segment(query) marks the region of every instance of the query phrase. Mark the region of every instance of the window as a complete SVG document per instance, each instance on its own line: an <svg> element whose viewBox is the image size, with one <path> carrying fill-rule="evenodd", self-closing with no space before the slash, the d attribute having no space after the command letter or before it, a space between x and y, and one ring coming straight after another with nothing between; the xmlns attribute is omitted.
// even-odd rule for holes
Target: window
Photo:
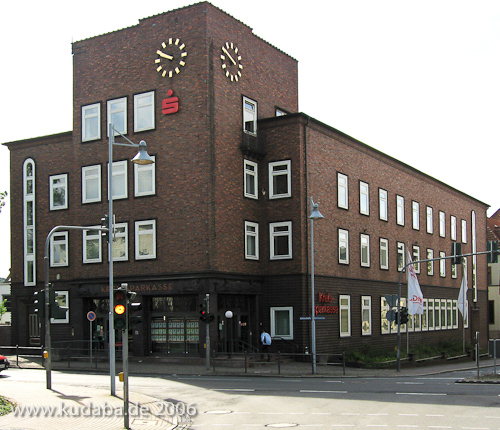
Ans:
<svg viewBox="0 0 500 430"><path fill-rule="evenodd" d="M405 266L405 247L404 243L400 242L397 242L397 269L398 271L402 271Z"/></svg>
<svg viewBox="0 0 500 430"><path fill-rule="evenodd" d="M441 314L440 299L434 299L434 322L435 330L440 330L441 328Z"/></svg>
<svg viewBox="0 0 500 430"><path fill-rule="evenodd" d="M404 197L397 195L396 198L396 203L397 209L396 207L397 213L397 224L400 225L404 226Z"/></svg>
<svg viewBox="0 0 500 430"><path fill-rule="evenodd" d="M101 165L95 165L91 166L82 167L82 203L86 203L101 202Z"/></svg>
<svg viewBox="0 0 500 430"><path fill-rule="evenodd" d="M453 303L451 299L447 299L449 300L446 300L446 307L447 323L447 327L448 329L452 329L453 327Z"/></svg>
<svg viewBox="0 0 500 430"><path fill-rule="evenodd" d="M462 220L461 223L461 229L462 239L462 243L467 243L467 224L466 220Z"/></svg>
<svg viewBox="0 0 500 430"><path fill-rule="evenodd" d="M380 268L384 270L388 270L389 268L389 263L388 252L389 248L388 244L388 240L384 238L380 238Z"/></svg>
<svg viewBox="0 0 500 430"><path fill-rule="evenodd" d="M275 110L275 116L283 116L287 115L287 112L281 109L277 108Z"/></svg>
<svg viewBox="0 0 500 430"><path fill-rule="evenodd" d="M280 222L276 223L270 223L270 258L274 260L277 259L288 259L292 258L292 222Z"/></svg>
<svg viewBox="0 0 500 430"><path fill-rule="evenodd" d="M439 211L439 233L440 237L445 237L446 235L445 215L445 213L441 211Z"/></svg>
<svg viewBox="0 0 500 430"><path fill-rule="evenodd" d="M248 259L259 260L259 227L258 223L246 221L245 224L245 258Z"/></svg>
<svg viewBox="0 0 500 430"><path fill-rule="evenodd" d="M447 329L447 302L445 299L441 299L441 329Z"/></svg>
<svg viewBox="0 0 500 430"><path fill-rule="evenodd" d="M346 209L348 209L348 177L343 174L339 173L337 174L338 186L338 207Z"/></svg>
<svg viewBox="0 0 500 430"><path fill-rule="evenodd" d="M68 232L67 231L63 232L58 232L52 235L50 242L51 249L50 256L50 263L51 267L68 266Z"/></svg>
<svg viewBox="0 0 500 430"><path fill-rule="evenodd" d="M128 261L128 223L114 223L113 242L113 261Z"/></svg>
<svg viewBox="0 0 500 430"><path fill-rule="evenodd" d="M446 260L444 259L445 255L445 252L440 251L439 254L440 258L439 262L440 270L440 275L441 277L445 277L446 275Z"/></svg>
<svg viewBox="0 0 500 430"><path fill-rule="evenodd" d="M365 215L369 215L369 186L367 183L363 182L360 181L359 187L360 197L360 213Z"/></svg>
<svg viewBox="0 0 500 430"><path fill-rule="evenodd" d="M413 229L418 230L420 229L419 220L420 213L419 210L419 203L414 201L412 201L412 225Z"/></svg>
<svg viewBox="0 0 500 430"><path fill-rule="evenodd" d="M112 124L116 131L115 136L119 133L123 134L127 134L127 98L126 97L114 100L107 101L107 114L108 124ZM109 129L108 132L109 135Z"/></svg>
<svg viewBox="0 0 500 430"><path fill-rule="evenodd" d="M456 241L457 237L457 220L455 216L451 216L450 219L450 226L451 232L450 230L451 240Z"/></svg>
<svg viewBox="0 0 500 430"><path fill-rule="evenodd" d="M388 219L388 195L387 191L383 189L379 189L379 218L382 220L387 221Z"/></svg>
<svg viewBox="0 0 500 430"><path fill-rule="evenodd" d="M414 245L412 249L412 261L415 262L420 260L420 247ZM419 274L420 272L420 263L414 263L413 265L416 273Z"/></svg>
<svg viewBox="0 0 500 430"><path fill-rule="evenodd" d="M134 95L134 131L136 132L153 129L155 128L154 101L154 92L153 91L145 93Z"/></svg>
<svg viewBox="0 0 500 430"><path fill-rule="evenodd" d="M432 276L434 275L434 261L428 261L427 264L427 275ZM427 249L427 259L433 259L434 257L433 250L431 249Z"/></svg>
<svg viewBox="0 0 500 430"><path fill-rule="evenodd" d="M135 257L137 260L148 259L152 259L156 258L156 220L148 220L146 221L141 221L135 222Z"/></svg>
<svg viewBox="0 0 500 430"><path fill-rule="evenodd" d="M423 312L421 322L421 329L422 331L426 331L429 329L428 324L428 300L424 298L423 301Z"/></svg>
<svg viewBox="0 0 500 430"><path fill-rule="evenodd" d="M362 335L364 336L372 334L371 325L371 296L362 296L361 298L362 306L361 310L362 322Z"/></svg>
<svg viewBox="0 0 500 430"><path fill-rule="evenodd" d="M113 200L128 198L127 180L127 161L125 160L123 161L113 162L112 167L112 180ZM109 174L109 165L108 167L108 176ZM108 194L108 200L109 198L109 192Z"/></svg>
<svg viewBox="0 0 500 430"><path fill-rule="evenodd" d="M257 134L257 102L254 101L246 97L243 97L243 118L244 128L243 128L246 133L253 134Z"/></svg>
<svg viewBox="0 0 500 430"><path fill-rule="evenodd" d="M457 265L452 263L451 266L451 277L454 279L458 278L457 277Z"/></svg>
<svg viewBox="0 0 500 430"><path fill-rule="evenodd" d="M141 165L134 163L134 195L138 197L150 195L154 195L156 191L155 190L155 169L156 163L155 156L150 156L154 162L150 164Z"/></svg>
<svg viewBox="0 0 500 430"><path fill-rule="evenodd" d="M24 252L24 286L31 286L36 285L36 261L35 256L36 252L35 231L35 209L36 205L35 194L35 162L31 159L26 159L23 165L23 202Z"/></svg>
<svg viewBox="0 0 500 430"><path fill-rule="evenodd" d="M284 160L286 161L274 162L269 163L269 186L270 194L269 199L278 198L291 197L291 160Z"/></svg>
<svg viewBox="0 0 500 430"><path fill-rule="evenodd" d="M57 318L51 318L49 322L58 324L65 323L69 323L69 292L67 291L55 291L55 295L54 297L57 302L59 306L68 308L68 311L66 313L66 317L61 319Z"/></svg>
<svg viewBox="0 0 500 430"><path fill-rule="evenodd" d="M340 337L347 337L351 335L351 329L350 306L350 295L340 295L339 300L339 307L340 333Z"/></svg>
<svg viewBox="0 0 500 430"><path fill-rule="evenodd" d="M258 199L258 167L257 163L248 160L244 160L244 196L251 198Z"/></svg>
<svg viewBox="0 0 500 430"><path fill-rule="evenodd" d="M433 234L433 208L428 206L426 208L426 219L427 233Z"/></svg>
<svg viewBox="0 0 500 430"><path fill-rule="evenodd" d="M457 329L458 327L458 302L457 300L453 300L452 303L452 316L453 324L452 328Z"/></svg>
<svg viewBox="0 0 500 430"><path fill-rule="evenodd" d="M433 299L429 299L428 302L428 328L429 330L433 330L435 329L434 322L434 301Z"/></svg>
<svg viewBox="0 0 500 430"><path fill-rule="evenodd" d="M361 251L360 249L361 255L361 266L365 267L369 267L370 265L370 239L369 235L363 234L361 234L360 237Z"/></svg>
<svg viewBox="0 0 500 430"><path fill-rule="evenodd" d="M82 141L88 141L93 140L100 139L101 135L100 124L100 103L90 105L82 107Z"/></svg>
<svg viewBox="0 0 500 430"><path fill-rule="evenodd" d="M271 337L277 337L289 340L293 339L293 307L270 307L271 316Z"/></svg>
<svg viewBox="0 0 500 430"><path fill-rule="evenodd" d="M49 178L50 184L50 210L68 209L67 192L67 174L62 174L60 175L54 175Z"/></svg>
<svg viewBox="0 0 500 430"><path fill-rule="evenodd" d="M349 233L347 230L339 229L338 234L338 247L339 263L344 264L349 264Z"/></svg>
<svg viewBox="0 0 500 430"><path fill-rule="evenodd" d="M101 241L102 235L100 230L83 230L83 263L94 263L102 261L102 254L101 252L102 248Z"/></svg>

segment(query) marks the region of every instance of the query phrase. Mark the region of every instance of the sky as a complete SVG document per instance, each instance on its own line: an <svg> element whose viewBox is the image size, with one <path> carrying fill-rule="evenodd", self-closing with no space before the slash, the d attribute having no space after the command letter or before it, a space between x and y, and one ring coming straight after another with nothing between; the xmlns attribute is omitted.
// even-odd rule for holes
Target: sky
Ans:
<svg viewBox="0 0 500 430"><path fill-rule="evenodd" d="M321 0L254 0L250 2L231 0L213 0L212 3L252 28L255 34L299 61L299 110L491 206L488 215L492 215L500 206L496 162L500 116L500 0ZM140 19L194 3L180 0L120 0L88 0L84 2L26 0L22 2L1 2L0 55L0 143L63 132L72 130L72 42L135 25ZM7 277L10 266L10 205L8 200L0 215L0 277ZM0 191L9 191L9 150L0 145Z"/></svg>

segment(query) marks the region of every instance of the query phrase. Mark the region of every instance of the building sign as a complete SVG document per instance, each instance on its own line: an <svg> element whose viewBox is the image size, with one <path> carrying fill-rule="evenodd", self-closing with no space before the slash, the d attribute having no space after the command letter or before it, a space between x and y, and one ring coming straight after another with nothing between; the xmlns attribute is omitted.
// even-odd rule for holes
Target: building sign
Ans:
<svg viewBox="0 0 500 430"><path fill-rule="evenodd" d="M338 314L339 311L338 306L334 306L330 304L333 302L333 298L330 294L320 293L322 292L318 293L318 301L322 304L320 305L316 305L315 308L315 315L322 314Z"/></svg>
<svg viewBox="0 0 500 430"><path fill-rule="evenodd" d="M164 99L162 102L162 113L166 115L175 113L179 111L179 101L178 97L172 97L173 93L173 90L169 89L167 93L168 98Z"/></svg>

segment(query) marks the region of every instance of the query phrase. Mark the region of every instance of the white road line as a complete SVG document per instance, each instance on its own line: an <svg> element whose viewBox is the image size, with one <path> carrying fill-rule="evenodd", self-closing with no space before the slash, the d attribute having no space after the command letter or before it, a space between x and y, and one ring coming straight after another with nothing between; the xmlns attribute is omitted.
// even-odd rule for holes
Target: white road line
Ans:
<svg viewBox="0 0 500 430"><path fill-rule="evenodd" d="M343 394L347 394L347 391L343 391L325 390L300 390L300 393L330 393Z"/></svg>
<svg viewBox="0 0 500 430"><path fill-rule="evenodd" d="M342 413L339 415L344 416L358 416L361 414L359 413Z"/></svg>
<svg viewBox="0 0 500 430"><path fill-rule="evenodd" d="M355 427L355 425L353 424L333 424L330 426L335 427Z"/></svg>
<svg viewBox="0 0 500 430"><path fill-rule="evenodd" d="M444 393L427 393L409 392L396 392L396 394L401 395L410 395L429 396L445 396L448 394Z"/></svg>
<svg viewBox="0 0 500 430"><path fill-rule="evenodd" d="M219 388L217 389L211 389L211 391L229 391L246 392L255 392L255 389L247 389L229 388Z"/></svg>
<svg viewBox="0 0 500 430"><path fill-rule="evenodd" d="M424 383L422 382L396 382L396 384L407 385L424 385Z"/></svg>
<svg viewBox="0 0 500 430"><path fill-rule="evenodd" d="M427 414L424 416L429 417L443 417L446 415L438 414L435 415L431 414Z"/></svg>
<svg viewBox="0 0 500 430"><path fill-rule="evenodd" d="M418 414L410 414L400 413L397 415L402 416L418 416Z"/></svg>
<svg viewBox="0 0 500 430"><path fill-rule="evenodd" d="M452 427L446 426L428 426L428 428L439 429L452 429Z"/></svg>
<svg viewBox="0 0 500 430"><path fill-rule="evenodd" d="M387 416L390 414L386 413L371 413L370 415L370 413L366 415L371 416Z"/></svg>
<svg viewBox="0 0 500 430"><path fill-rule="evenodd" d="M483 428L467 427L461 427L461 429L466 430L492 430L488 427L489 428Z"/></svg>
<svg viewBox="0 0 500 430"><path fill-rule="evenodd" d="M397 425L398 428L419 428L419 426L417 425Z"/></svg>

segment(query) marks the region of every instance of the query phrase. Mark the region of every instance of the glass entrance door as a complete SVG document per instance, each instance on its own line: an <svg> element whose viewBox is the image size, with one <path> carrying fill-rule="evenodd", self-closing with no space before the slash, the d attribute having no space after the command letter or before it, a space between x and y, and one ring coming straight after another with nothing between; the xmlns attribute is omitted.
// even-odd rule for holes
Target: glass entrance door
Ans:
<svg viewBox="0 0 500 430"><path fill-rule="evenodd" d="M153 354L174 354L199 353L199 320L193 318L179 317L167 317L153 317L151 321L151 350Z"/></svg>

